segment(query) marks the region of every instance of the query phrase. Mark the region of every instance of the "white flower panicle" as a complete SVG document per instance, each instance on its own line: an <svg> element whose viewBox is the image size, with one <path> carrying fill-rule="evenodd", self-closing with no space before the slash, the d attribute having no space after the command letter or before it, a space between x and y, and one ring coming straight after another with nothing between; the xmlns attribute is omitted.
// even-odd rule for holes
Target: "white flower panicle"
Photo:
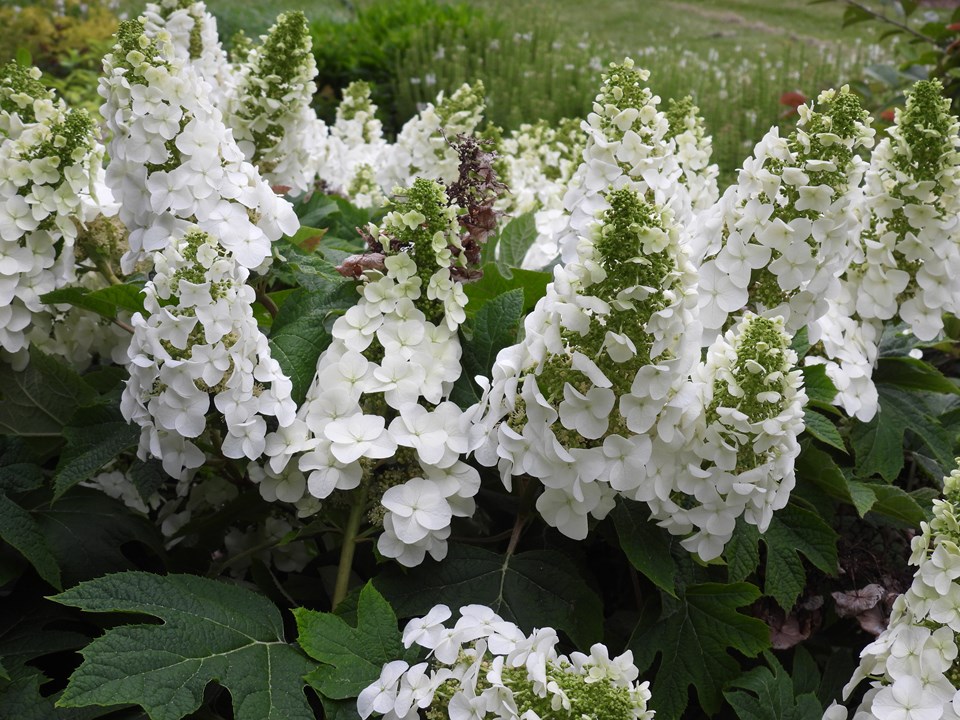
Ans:
<svg viewBox="0 0 960 720"><path fill-rule="evenodd" d="M826 312L828 300L839 295L839 277L849 264L858 225L852 205L866 165L856 151L873 146L873 132L856 96L845 87L838 91L825 91L818 97L817 106L800 106L797 129L788 140L780 137L775 127L769 131L740 170L738 183L727 190L718 207L719 222L708 223L697 254L707 258L700 268L701 318L706 331L705 344L727 325L729 316L747 308L770 317L783 316L790 334L808 325L812 342L819 340L818 319Z"/></svg>
<svg viewBox="0 0 960 720"><path fill-rule="evenodd" d="M957 720L960 716L960 664L958 660L957 635L960 631L960 470L955 470L944 479L943 498L933 502L933 520L921 523L921 533L913 538L910 564L917 568L911 587L894 602L888 627L862 651L860 665L842 692L846 700L863 680L870 680L870 687L859 706L853 712L852 720L892 720L903 718L914 720ZM846 720L846 708L835 704L824 715L824 720Z"/></svg>
<svg viewBox="0 0 960 720"><path fill-rule="evenodd" d="M385 197L377 179L377 169L389 153L389 147L382 133L382 126L375 114L377 109L370 99L371 87L367 82L357 81L352 83L344 90L343 99L337 110L336 120L328 140L326 162L319 170L319 176L332 188L345 194L359 207L370 207L385 204Z"/></svg>
<svg viewBox="0 0 960 720"><path fill-rule="evenodd" d="M269 420L284 429L294 423L296 407L290 395L292 385L270 353L268 343L253 317L254 290L245 283L250 273L207 232L195 227L154 257L155 275L144 288L146 317L137 312L133 317L134 336L129 352L129 377L120 406L125 418L142 426L139 457L150 455L161 459L166 472L177 479L206 460L203 452L194 441L207 430L211 403L226 424L220 448L226 457L256 459L264 452Z"/></svg>
<svg viewBox="0 0 960 720"><path fill-rule="evenodd" d="M96 123L84 109L69 109L38 83L39 73L21 68L12 63L0 70L0 116L4 130L0 135L0 348L19 368L27 363L28 332L33 321L47 312L39 297L76 280L74 245L80 226L96 217L109 202L109 194L97 186L102 177L103 146L99 143Z"/></svg>
<svg viewBox="0 0 960 720"><path fill-rule="evenodd" d="M226 94L232 82L232 69L219 38L216 19L207 9L203 0L162 0L156 3L148 2L142 15L146 34L155 39L163 29L168 33L176 56L185 63L190 65L201 78L208 83L213 94L212 99L216 105L226 100Z"/></svg>
<svg viewBox="0 0 960 720"><path fill-rule="evenodd" d="M950 101L942 97L942 86L938 80L919 81L908 95L906 108L896 110L896 123L874 151L866 177L863 208L865 227L861 236L861 253L848 273L855 312L863 319L889 320L900 317L920 340L933 340L943 328L942 313L960 313L960 145L960 123L949 111Z"/></svg>
<svg viewBox="0 0 960 720"><path fill-rule="evenodd" d="M329 130L310 106L317 87L314 82L317 72L308 23L303 13L298 11L281 14L266 36L262 36L260 45L248 52L244 61L236 71L237 77L229 102L228 122L246 159L258 167L261 173L271 184L290 187L300 193L310 189L319 168L324 165L325 140Z"/></svg>
<svg viewBox="0 0 960 720"><path fill-rule="evenodd" d="M485 109L484 86L478 81L472 85L464 84L448 97L441 92L437 98L436 105L430 103L415 117L410 120L402 127L395 144L389 147L390 152L378 169L380 186L385 189L409 186L414 178L422 177L448 184L457 179L459 162L457 152L446 141L461 135L473 135L479 126Z"/></svg>
<svg viewBox="0 0 960 720"><path fill-rule="evenodd" d="M105 178L120 204L119 217L130 231L130 250L123 259L123 272L130 272L136 263L164 247L196 225L217 239L241 266L256 270L270 261L272 241L295 232L299 224L290 204L276 196L251 163L246 162L210 98L210 86L177 56L164 29L153 40L145 34L141 21L121 22L113 52L106 56L99 91L105 102L101 109L113 136L108 148L111 159Z"/></svg>
<svg viewBox="0 0 960 720"><path fill-rule="evenodd" d="M748 313L738 324L708 348L706 361L699 364L692 375L697 398L685 414L684 434L689 442L662 471L672 480L662 484L680 491L667 497L648 498L638 495L652 505L654 517L673 534L694 533L680 543L706 561L717 558L733 534L738 516L765 532L775 511L784 507L795 484L794 462L800 450L797 438L803 429L803 408L807 399L802 387L802 375L781 318L767 318Z"/></svg>
<svg viewBox="0 0 960 720"><path fill-rule="evenodd" d="M719 167L715 164L711 164L712 152L712 138L706 134L704 120L699 114L699 109L689 95L679 101L669 98L666 112L669 128L665 140L674 140L676 147L675 152L682 172L681 181L688 189L692 210L697 213L707 210L717 202L719 197L717 182Z"/></svg>
<svg viewBox="0 0 960 720"><path fill-rule="evenodd" d="M41 83L42 74L38 68L23 66L13 60L0 67L0 137L16 138L25 126L30 125L56 112L58 105L53 92Z"/></svg>
<svg viewBox="0 0 960 720"><path fill-rule="evenodd" d="M658 108L660 98L652 94L646 84L650 72L636 67L628 57L620 64L612 64L603 76L603 87L593 103L593 110L581 126L587 136L582 162L571 181L563 202L569 218L567 227L555 238L539 238L537 243L559 247L563 262L571 262L576 255L580 237L586 236L597 215L607 208L606 192L631 185L651 203L671 209L680 226L686 227L692 216L689 195L680 180L682 172L675 155L675 143L666 140L670 130L668 119Z"/></svg>
<svg viewBox="0 0 960 720"><path fill-rule="evenodd" d="M582 539L587 535L589 515L601 519L613 506L617 493L632 495L657 479L648 469L654 444L676 444L677 410L670 408L699 354L699 327L696 321L695 272L680 244L679 231L670 211L647 203L632 186L607 193L599 216L579 248L579 260L557 268L546 295L525 320L525 340L497 354L491 386L475 412L484 415L477 425L489 439L476 453L480 463L498 466L508 487L513 476L525 474L538 478L545 487L536 504L546 521L571 538Z"/></svg>
<svg viewBox="0 0 960 720"><path fill-rule="evenodd" d="M591 647L589 655L577 651L565 656L557 652L558 634L552 627L540 628L527 635L513 623L504 620L487 606L471 605L460 608L460 617L451 628L443 624L452 614L446 605L437 605L424 617L411 620L403 632L404 647L416 645L430 652L425 660L412 665L402 659L386 663L378 680L363 690L357 698L357 710L364 720L375 714L391 720L474 720L651 720L655 713L647 707L651 696L648 682L637 683L639 673L630 650L612 659L606 646L598 643Z"/></svg>
<svg viewBox="0 0 960 720"><path fill-rule="evenodd" d="M370 515L374 522L382 521L384 531L378 542L379 552L408 566L419 564L428 552L437 560L445 557L452 516L471 516L480 481L478 472L459 459L472 448L469 418L447 397L461 371L457 329L465 318L466 295L451 273L451 266L464 263L456 205L449 205L443 187L433 181L418 178L410 189L403 190L379 227L368 227L369 264L356 257L343 265L358 270L360 301L333 324L331 345L319 358L316 377L292 427L281 429L267 438L268 478L260 484L262 494L295 503L306 490L312 498L325 499L335 491L359 488L381 502ZM297 455L296 471L290 461Z"/></svg>

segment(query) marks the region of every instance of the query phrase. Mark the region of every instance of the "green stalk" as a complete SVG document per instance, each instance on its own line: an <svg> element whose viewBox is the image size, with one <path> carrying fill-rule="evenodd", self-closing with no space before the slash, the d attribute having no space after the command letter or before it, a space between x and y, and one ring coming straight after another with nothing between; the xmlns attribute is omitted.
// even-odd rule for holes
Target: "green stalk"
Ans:
<svg viewBox="0 0 960 720"><path fill-rule="evenodd" d="M341 550L331 608L335 609L338 605L347 595L350 576L357 540L358 533L366 505L367 495L367 489L365 485L359 488L353 500L350 512L344 532L343 544Z"/></svg>

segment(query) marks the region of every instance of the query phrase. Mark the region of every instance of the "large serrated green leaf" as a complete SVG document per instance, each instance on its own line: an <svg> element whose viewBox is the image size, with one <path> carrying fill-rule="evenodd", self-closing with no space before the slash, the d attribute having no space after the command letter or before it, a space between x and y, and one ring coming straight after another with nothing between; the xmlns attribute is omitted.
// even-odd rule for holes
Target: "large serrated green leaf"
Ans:
<svg viewBox="0 0 960 720"><path fill-rule="evenodd" d="M300 608L294 611L297 623L299 644L307 654L322 664L307 677L308 682L327 699L340 700L357 697L362 690L379 678L383 665L411 654L404 650L396 616L389 604L369 582L360 593L357 611L357 626L353 627L335 613L322 613Z"/></svg>
<svg viewBox="0 0 960 720"><path fill-rule="evenodd" d="M809 408L804 409L804 429L816 439L841 451L846 452L844 441L837 428L832 421L823 414Z"/></svg>
<svg viewBox="0 0 960 720"><path fill-rule="evenodd" d="M951 394L960 394L960 386L945 376L938 370L928 363L920 359L907 356L880 358L873 375L874 382L898 386L906 389Z"/></svg>
<svg viewBox="0 0 960 720"><path fill-rule="evenodd" d="M67 304L90 311L110 319L116 318L120 311L138 312L143 313L144 309L143 284L122 284L96 290L90 290L79 286L69 287L47 293L40 297L42 302L49 304Z"/></svg>
<svg viewBox="0 0 960 720"><path fill-rule="evenodd" d="M297 290L286 299L272 325L269 341L272 355L293 383L292 396L298 404L302 402L315 375L318 358L329 345L332 339L327 325L331 315L344 311L356 303L358 296L353 282L331 283L322 280L324 289Z"/></svg>
<svg viewBox="0 0 960 720"><path fill-rule="evenodd" d="M810 400L826 403L831 403L835 397L837 392L837 388L828 376L826 372L826 366L821 364L807 366L802 368L804 390Z"/></svg>
<svg viewBox="0 0 960 720"><path fill-rule="evenodd" d="M648 509L640 503L622 499L611 514L620 540L620 545L633 566L664 591L676 598L676 580L677 568L671 553L673 542L672 536L653 522Z"/></svg>
<svg viewBox="0 0 960 720"><path fill-rule="evenodd" d="M859 515L863 517L876 501L876 496L867 484L848 479L830 455L809 443L804 445L796 464L797 475L800 482L809 482L817 486L832 498L854 505Z"/></svg>
<svg viewBox="0 0 960 720"><path fill-rule="evenodd" d="M406 572L390 566L373 581L401 618L424 614L437 603L444 603L454 608L473 603L489 605L505 619L516 623L524 630L548 626L565 631L578 647L587 647L600 640L602 633L602 605L600 599L586 584L573 563L564 555L555 551L532 551L510 556L504 556L476 547L451 543L446 559L442 562L428 561Z"/></svg>
<svg viewBox="0 0 960 720"><path fill-rule="evenodd" d="M90 425L64 427L62 435L68 441L59 460L54 477L55 497L59 498L65 492L75 485L88 479L98 470L125 450L136 447L141 433L139 426L127 424L122 418L116 420Z"/></svg>
<svg viewBox="0 0 960 720"><path fill-rule="evenodd" d="M767 531L759 537L767 547L764 580L764 593L773 597L782 608L790 611L805 586L806 575L799 553L803 554L818 569L831 576L837 574L837 534L815 513L792 501L775 514Z"/></svg>
<svg viewBox="0 0 960 720"><path fill-rule="evenodd" d="M92 403L96 400L97 394L79 375L62 362L35 349L30 350L30 364L22 371L15 371L7 365L0 363L0 433L31 437L58 437L78 407Z"/></svg>
<svg viewBox="0 0 960 720"><path fill-rule="evenodd" d="M798 693L791 677L773 655L768 652L764 654L770 667L756 667L745 673L731 683L729 687L738 689L725 691L724 695L741 720L820 720L824 710L813 692Z"/></svg>
<svg viewBox="0 0 960 720"><path fill-rule="evenodd" d="M694 686L701 706L706 713L712 715L718 711L722 703L722 689L727 682L740 674L739 663L728 653L731 649L753 658L769 646L769 628L761 620L738 613L737 609L758 599L761 593L755 586L745 583L728 584L707 583L689 586L678 601L664 596L664 610L659 622L630 640L629 647L633 652L636 665L642 672L651 666L659 654L660 660L653 684L651 705L656 712L657 720L679 720L688 703L688 687Z"/></svg>
<svg viewBox="0 0 960 720"><path fill-rule="evenodd" d="M498 237L498 263L504 276L510 276L512 268L520 268L527 252L537 239L537 231L534 213L530 212L514 218L504 226Z"/></svg>
<svg viewBox="0 0 960 720"><path fill-rule="evenodd" d="M918 527L921 521L927 520L927 516L923 509L911 495L897 486L877 485L870 485L877 499L871 510L872 511L898 521L907 527Z"/></svg>
<svg viewBox="0 0 960 720"><path fill-rule="evenodd" d="M162 625L127 625L111 629L80 652L85 659L72 676L57 706L74 707L133 703L143 707L152 720L178 720L200 707L205 687L214 680L230 691L236 720L315 720L303 690L303 677L314 665L283 637L283 624L279 611L270 601L245 589L204 578L187 575L158 576L140 571L105 576L79 585L51 599L90 612L120 612L146 614L164 621Z"/></svg>
<svg viewBox="0 0 960 720"><path fill-rule="evenodd" d="M732 537L724 549L724 557L727 563L728 573L728 581L732 583L743 582L758 568L760 560L759 545L760 533L756 526L749 524L742 517L737 520L736 527Z"/></svg>
<svg viewBox="0 0 960 720"><path fill-rule="evenodd" d="M529 313L546 293L546 288L552 278L551 273L517 269L512 270L511 277L504 277L495 263L488 263L482 267L483 274L480 280L464 284L464 291L469 301L465 309L467 317L473 317L489 301L515 288L521 288L524 293L523 314Z"/></svg>
<svg viewBox="0 0 960 720"><path fill-rule="evenodd" d="M0 493L0 538L23 555L33 566L42 579L59 590L62 586L60 569L43 533L40 526L30 513L15 503L4 494Z"/></svg>
<svg viewBox="0 0 960 720"><path fill-rule="evenodd" d="M497 353L503 348L515 342L522 314L524 294L522 289L516 288L494 298L485 304L473 318L465 323L464 332L470 335L463 343L462 361L463 371L452 396L463 408L480 400L479 388L472 378L478 376L489 377Z"/></svg>

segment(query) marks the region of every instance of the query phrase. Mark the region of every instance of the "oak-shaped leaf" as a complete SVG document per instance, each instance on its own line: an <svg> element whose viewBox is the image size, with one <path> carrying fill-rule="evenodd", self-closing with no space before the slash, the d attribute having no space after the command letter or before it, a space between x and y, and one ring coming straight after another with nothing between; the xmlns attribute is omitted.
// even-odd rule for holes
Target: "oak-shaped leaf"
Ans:
<svg viewBox="0 0 960 720"><path fill-rule="evenodd" d="M91 612L117 612L145 614L161 620L163 624L129 625L112 628L81 651L84 661L71 677L57 705L61 707L130 704L141 705L152 720L178 720L200 708L207 684L215 681L231 692L235 720L315 720L304 692L303 677L314 665L294 646L284 641L281 614L269 600L251 591L214 580L188 575L161 576L142 572L127 572L109 575L80 584L52 598L57 602Z"/></svg>
<svg viewBox="0 0 960 720"><path fill-rule="evenodd" d="M679 720L688 704L688 690L691 685L695 688L700 706L709 715L715 714L721 706L723 685L740 674L740 664L731 654L731 650L753 657L770 646L769 629L761 620L739 613L737 608L752 603L760 597L760 591L753 585L746 583L727 584L705 583L688 587L678 600L662 593L663 611L657 623L632 637L628 647L633 651L636 665L642 672L651 666L659 654L660 660L653 684L651 705L656 712L657 720Z"/></svg>

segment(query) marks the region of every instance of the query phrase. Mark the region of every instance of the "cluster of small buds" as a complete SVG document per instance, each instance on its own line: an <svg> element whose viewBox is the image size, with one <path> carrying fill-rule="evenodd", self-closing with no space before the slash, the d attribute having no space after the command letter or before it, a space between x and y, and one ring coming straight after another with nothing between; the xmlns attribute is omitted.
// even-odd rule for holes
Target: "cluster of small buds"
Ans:
<svg viewBox="0 0 960 720"><path fill-rule="evenodd" d="M129 352L129 379L120 405L125 418L142 426L139 456L145 460L148 454L161 459L166 473L180 479L186 470L199 467L206 457L193 441L206 431L211 402L225 422L226 433L219 445L225 457L258 459L264 451L269 418L283 429L295 421L296 407L290 395L292 386L270 354L266 337L261 333L253 316L254 290L246 283L249 273L211 235L195 227L154 257L155 275L144 288L146 317L137 312L130 321L135 331Z"/></svg>
<svg viewBox="0 0 960 720"><path fill-rule="evenodd" d="M403 644L407 649L415 645L429 652L425 660L412 665L402 659L385 663L379 679L360 692L356 707L363 720L376 713L388 720L481 720L651 720L655 713L646 707L651 697L648 682L637 683L638 673L631 650L612 658L605 644L593 644L589 655L575 651L568 656L558 653L559 634L551 627L540 628L527 635L515 624L504 620L486 605L470 605L460 608L460 617L451 628L444 625L452 613L446 605L437 605L424 617L411 620L403 632Z"/></svg>
<svg viewBox="0 0 960 720"><path fill-rule="evenodd" d="M314 81L317 71L308 22L303 13L298 11L281 14L259 45L246 54L246 58L236 69L236 82L230 92L228 122L244 155L272 185L286 186L302 194L310 189L320 167L325 165L327 127L318 117L310 105L317 88Z"/></svg>
<svg viewBox="0 0 960 720"><path fill-rule="evenodd" d="M861 318L885 320L898 317L909 325L916 337L929 342L943 329L942 312L960 313L960 122L949 112L950 102L943 97L939 80L919 81L908 95L906 108L896 112L896 124L889 129L890 137L882 140L874 151L865 179L861 251L848 273L855 313Z"/></svg>
<svg viewBox="0 0 960 720"><path fill-rule="evenodd" d="M421 177L448 184L457 178L459 161L456 151L448 145L447 139L462 135L473 135L479 126L485 109L484 86L479 81L472 85L464 84L449 96L439 93L436 104L430 103L416 116L403 125L395 143L389 147L389 156L385 157L379 170L379 180L382 188L408 187L413 178Z"/></svg>
<svg viewBox="0 0 960 720"><path fill-rule="evenodd" d="M674 140L676 146L675 153L682 172L681 181L687 188L690 198L691 207L695 213L701 212L713 206L719 199L717 180L719 169L716 164L711 164L712 152L712 139L706 132L704 121L691 97L687 96L679 101L669 98L666 112L669 128L665 140Z"/></svg>
<svg viewBox="0 0 960 720"><path fill-rule="evenodd" d="M582 162L570 183L562 203L569 216L567 227L556 238L538 239L538 243L558 245L563 262L570 262L575 258L581 236L586 236L597 215L607 207L606 194L608 190L633 185L649 202L671 209L680 225L686 227L692 216L689 195L680 180L682 172L674 152L675 144L666 140L670 130L667 116L658 110L660 98L652 94L646 84L650 72L636 67L628 57L620 64L612 64L603 76L603 87L593 103L593 110L581 126L587 136Z"/></svg>
<svg viewBox="0 0 960 720"><path fill-rule="evenodd" d="M737 325L709 347L705 361L699 364L691 376L697 399L686 408L681 426L688 443L662 471L673 475L671 484L680 494L653 497L637 496L652 505L654 517L673 534L683 535L695 531L680 544L707 562L719 556L733 534L738 516L765 532L775 511L784 507L795 484L794 463L800 449L797 437L803 430L803 407L807 399L802 386L802 373L796 368L797 354L790 347L782 318L766 318L747 313Z"/></svg>
<svg viewBox="0 0 960 720"><path fill-rule="evenodd" d="M151 40L139 20L121 22L113 52L106 56L99 91L105 102L101 110L113 135L108 148L111 159L105 178L120 204L119 217L130 231L130 249L121 263L126 273L149 254L163 249L195 224L218 240L241 266L256 270L270 261L272 241L295 232L299 224L290 204L278 197L245 158L210 98L210 87L175 53L165 29Z"/></svg>
<svg viewBox="0 0 960 720"><path fill-rule="evenodd" d="M216 19L207 9L203 0L161 0L146 4L142 17L147 35L155 39L163 29L168 33L176 56L183 62L190 65L194 70L210 87L214 104L219 105L226 99L226 93L232 82L233 72L219 38Z"/></svg>
<svg viewBox="0 0 960 720"><path fill-rule="evenodd" d="M398 190L398 200L379 226L367 228L371 253L345 262L341 272L359 277L360 301L333 324L331 345L319 358L316 376L294 423L267 437L266 454L271 458L260 491L293 503L306 490L314 498L325 499L335 491L363 487L380 501L383 509L374 513L385 529L378 542L379 552L409 567L421 563L428 551L436 560L445 557L452 516L471 517L480 480L477 471L459 459L473 446L469 419L447 396L461 372L457 329L465 318L466 295L451 274L451 264L463 262L458 206L449 204L443 187L434 181L418 179L410 189ZM295 455L299 474L287 468Z"/></svg>
<svg viewBox="0 0 960 720"><path fill-rule="evenodd" d="M856 150L873 146L873 131L857 97L845 87L838 91L824 91L817 100L817 109L803 105L798 108L800 116L796 130L788 139L780 138L776 126L769 131L740 170L738 182L725 193L716 210L718 222L706 222L696 256L706 258L700 267L701 317L705 330L706 343L727 325L729 316L747 308L768 316L783 316L790 334L808 325L812 342L819 339L818 319L826 312L828 299L838 296L841 276L851 259L858 222L852 209L866 165Z"/></svg>
<svg viewBox="0 0 960 720"><path fill-rule="evenodd" d="M367 207L384 204L385 197L376 179L377 169L388 154L388 145L383 136L381 122L375 118L377 109L370 99L371 87L367 82L357 81L352 83L345 89L342 101L337 110L335 124L331 127L327 150L327 162L319 170L319 176L331 187L344 192L358 207Z"/></svg>
<svg viewBox="0 0 960 720"><path fill-rule="evenodd" d="M914 720L957 720L960 716L960 671L957 636L960 631L960 479L960 470L955 470L944 479L943 498L933 502L933 520L921 523L921 533L913 538L910 564L917 567L911 588L894 602L888 627L862 651L860 665L842 692L846 700L863 680L870 680L870 688L853 714L853 720L893 720L903 718ZM847 720L847 708L834 703L824 714L824 720Z"/></svg>
<svg viewBox="0 0 960 720"><path fill-rule="evenodd" d="M39 118L47 117L56 111L57 105L53 92L41 83L42 74L38 68L24 66L11 61L0 68L0 137L16 138L25 126L36 123Z"/></svg>
<svg viewBox="0 0 960 720"><path fill-rule="evenodd" d="M39 71L11 63L0 69L0 172L0 348L19 367L27 363L28 333L32 322L47 311L39 296L75 281L76 268L73 249L80 225L93 219L110 201L109 193L98 183L102 178L103 147L98 140L96 123L85 110L69 109L39 84Z"/></svg>
<svg viewBox="0 0 960 720"><path fill-rule="evenodd" d="M486 466L498 464L506 485L514 475L529 474L545 485L536 506L546 521L571 538L582 539L587 535L589 515L601 519L613 506L617 493L633 495L657 480L647 469L655 444L675 445L678 411L672 405L699 355L700 328L696 321L695 272L680 243L680 233L670 210L648 204L632 186L606 193L603 209L578 249L578 260L556 268L546 295L526 318L523 342L500 351L494 364L492 383L475 412L487 442L477 450L477 459Z"/></svg>

